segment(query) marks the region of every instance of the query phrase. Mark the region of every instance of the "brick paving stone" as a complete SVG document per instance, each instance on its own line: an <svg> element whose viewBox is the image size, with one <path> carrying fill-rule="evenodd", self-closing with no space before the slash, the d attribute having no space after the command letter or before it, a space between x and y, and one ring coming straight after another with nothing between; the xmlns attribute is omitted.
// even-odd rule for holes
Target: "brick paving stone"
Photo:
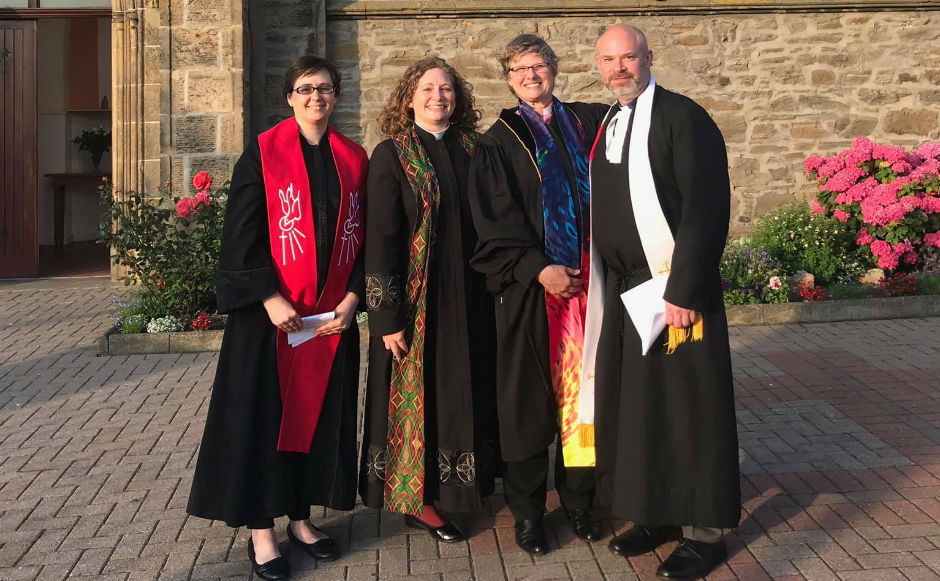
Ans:
<svg viewBox="0 0 940 581"><path fill-rule="evenodd" d="M866 570L852 571L842 572L838 574L843 581L907 581L907 577L897 568L871 568Z"/></svg>
<svg viewBox="0 0 940 581"><path fill-rule="evenodd" d="M738 579L750 581L769 581L771 577L762 566L754 562L729 562L729 566Z"/></svg>
<svg viewBox="0 0 940 581"><path fill-rule="evenodd" d="M511 581L529 581L555 579L570 579L569 573L564 563L553 563L551 564L537 564L529 566L507 567L507 578Z"/></svg>
<svg viewBox="0 0 940 581"><path fill-rule="evenodd" d="M936 571L940 572L940 550L931 550L929 551L918 551L914 553L924 564Z"/></svg>
<svg viewBox="0 0 940 581"><path fill-rule="evenodd" d="M471 559L473 572L476 579L483 580L506 581L506 572L503 565L502 560L497 553L487 553L485 554L473 554Z"/></svg>
<svg viewBox="0 0 940 581"><path fill-rule="evenodd" d="M940 578L940 574L939 574L927 567L901 567L900 570L906 577L912 581L934 581Z"/></svg>
<svg viewBox="0 0 940 581"><path fill-rule="evenodd" d="M889 567L918 566L924 563L910 552L893 552L891 553L863 554L855 556L856 560L861 564L863 568Z"/></svg>
<svg viewBox="0 0 940 581"><path fill-rule="evenodd" d="M595 581L603 577L599 565L593 560L567 562L567 568L572 581Z"/></svg>
<svg viewBox="0 0 940 581"><path fill-rule="evenodd" d="M798 575L798 570L790 560L768 560L760 562L765 571L773 578L777 578L789 575Z"/></svg>

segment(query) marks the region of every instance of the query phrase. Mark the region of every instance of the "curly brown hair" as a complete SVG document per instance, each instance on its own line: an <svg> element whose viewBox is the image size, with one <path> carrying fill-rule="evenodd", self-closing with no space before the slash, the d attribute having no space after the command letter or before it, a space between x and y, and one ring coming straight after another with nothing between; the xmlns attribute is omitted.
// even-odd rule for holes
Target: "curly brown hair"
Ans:
<svg viewBox="0 0 940 581"><path fill-rule="evenodd" d="M414 124L414 111L409 107L420 79L428 70L441 69L449 76L453 84L456 98L455 109L449 121L454 129L465 131L475 131L482 115L476 108L472 85L444 60L438 57L426 57L416 62L407 69L390 96L387 105L378 118L379 130L384 136L390 136L409 130Z"/></svg>

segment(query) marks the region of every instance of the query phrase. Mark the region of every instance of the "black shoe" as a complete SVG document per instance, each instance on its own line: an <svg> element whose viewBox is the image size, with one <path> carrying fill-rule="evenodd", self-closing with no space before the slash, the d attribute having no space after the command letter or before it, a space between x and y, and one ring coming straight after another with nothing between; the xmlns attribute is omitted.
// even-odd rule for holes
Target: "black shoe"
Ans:
<svg viewBox="0 0 940 581"><path fill-rule="evenodd" d="M329 537L318 540L312 543L307 543L295 536L289 523L287 529L287 533L289 540L293 543L298 545L305 553L314 558L323 561L331 561L337 559L341 554L339 547L335 540ZM316 530L322 533L322 531L310 525Z"/></svg>
<svg viewBox="0 0 940 581"><path fill-rule="evenodd" d="M625 557L637 556L649 552L670 541L681 539L681 528L677 526L653 527L647 527L640 525L636 525L631 529L623 534L616 537L609 542L610 551Z"/></svg>
<svg viewBox="0 0 940 581"><path fill-rule="evenodd" d="M451 521L446 522L445 524L439 527L434 527L411 515L405 515L405 522L408 527L429 532L432 537L438 540L449 543L459 542L466 539L458 527Z"/></svg>
<svg viewBox="0 0 940 581"><path fill-rule="evenodd" d="M588 541L593 541L598 540L601 536L600 525L589 509L577 509L569 512L569 517L572 522L572 528L576 536L580 539Z"/></svg>
<svg viewBox="0 0 940 581"><path fill-rule="evenodd" d="M290 567L289 562L284 556L280 556L273 559L262 564L258 564L255 559L255 553L253 545L253 541L249 538L248 552L252 567L255 575L262 579L269 581L279 581L287 579L290 575Z"/></svg>
<svg viewBox="0 0 940 581"><path fill-rule="evenodd" d="M657 570L657 575L663 578L684 580L701 578L706 576L727 559L727 550L725 542L707 543L684 538L681 543Z"/></svg>
<svg viewBox="0 0 940 581"><path fill-rule="evenodd" d="M515 523L515 538L517 545L525 551L531 554L544 554L549 552L549 549L541 519L524 519Z"/></svg>

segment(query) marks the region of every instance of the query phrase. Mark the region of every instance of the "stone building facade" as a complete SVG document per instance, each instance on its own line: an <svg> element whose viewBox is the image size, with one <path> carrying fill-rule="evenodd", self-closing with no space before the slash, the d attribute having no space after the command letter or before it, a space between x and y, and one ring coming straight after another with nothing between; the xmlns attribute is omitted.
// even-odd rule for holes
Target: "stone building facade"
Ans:
<svg viewBox="0 0 940 581"><path fill-rule="evenodd" d="M433 53L446 59L473 83L485 129L513 100L500 73L495 55L520 31L544 35L562 59L555 90L560 99L612 101L593 69L593 42L606 25L627 21L646 31L654 57L653 72L660 84L693 97L715 117L727 141L733 190L732 233L745 233L757 214L787 202L808 198L814 190L802 174L802 160L811 153L831 154L846 148L857 135L907 147L940 138L940 9L935 1L687 0L559 0L549 12L531 0L476 1L406 2L392 0L233 0L145 0L143 36L157 38L160 49L144 50L144 152L152 156L159 131L159 165L149 156L136 161L146 184L170 181L177 192L202 168L225 180L248 139L289 113L280 93L281 74L291 60L306 51L328 55L341 65L344 91L333 117L335 125L370 150L380 141L375 121L396 81L412 61ZM152 79L159 79L159 108L155 102ZM159 28L149 20L159 17Z"/></svg>

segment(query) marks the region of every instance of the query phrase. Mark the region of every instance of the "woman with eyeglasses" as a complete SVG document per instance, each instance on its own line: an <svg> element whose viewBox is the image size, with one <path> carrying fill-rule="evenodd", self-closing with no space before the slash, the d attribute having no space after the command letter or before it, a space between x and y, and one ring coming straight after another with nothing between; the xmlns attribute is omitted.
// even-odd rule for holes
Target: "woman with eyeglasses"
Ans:
<svg viewBox="0 0 940 581"><path fill-rule="evenodd" d="M359 336L354 314L364 293L362 254L367 157L364 150L327 124L340 92L340 73L332 62L308 54L294 61L286 71L283 94L295 114L253 140L234 167L222 236L219 270L216 282L219 311L229 313L187 510L188 514L250 529L248 552L255 575L266 580L286 579L291 572L287 559L280 554L273 519L288 515L287 538L302 551L321 561L339 557L338 543L309 522L311 504L338 510L353 509L356 490L356 417L359 370Z"/></svg>
<svg viewBox="0 0 940 581"><path fill-rule="evenodd" d="M467 199L468 169L478 135L475 130L480 114L474 107L472 88L444 59L424 58L408 68L392 93L379 121L379 130L389 138L377 145L370 161L367 241L365 264L370 336L365 426L359 490L365 505L404 514L407 526L426 531L436 540L453 543L464 539L462 531L441 513L467 512L479 507L481 498L492 493L499 460L495 408L494 330L493 309L482 276L470 269L469 261L477 242Z"/></svg>
<svg viewBox="0 0 940 581"><path fill-rule="evenodd" d="M524 551L536 554L549 551L542 522L545 509L550 445L557 440L554 484L578 538L595 541L601 534L593 514L594 470L593 426L580 421L580 356L584 337L589 225L589 190L588 156L606 106L562 102L553 95L559 60L549 45L539 36L525 33L510 41L499 60L509 88L518 100L518 106L504 110L479 142L471 165L469 195L479 241L472 265L486 276L488 290L495 295L497 334L497 403L502 457L506 464L503 482L505 498L515 519L515 540Z"/></svg>

